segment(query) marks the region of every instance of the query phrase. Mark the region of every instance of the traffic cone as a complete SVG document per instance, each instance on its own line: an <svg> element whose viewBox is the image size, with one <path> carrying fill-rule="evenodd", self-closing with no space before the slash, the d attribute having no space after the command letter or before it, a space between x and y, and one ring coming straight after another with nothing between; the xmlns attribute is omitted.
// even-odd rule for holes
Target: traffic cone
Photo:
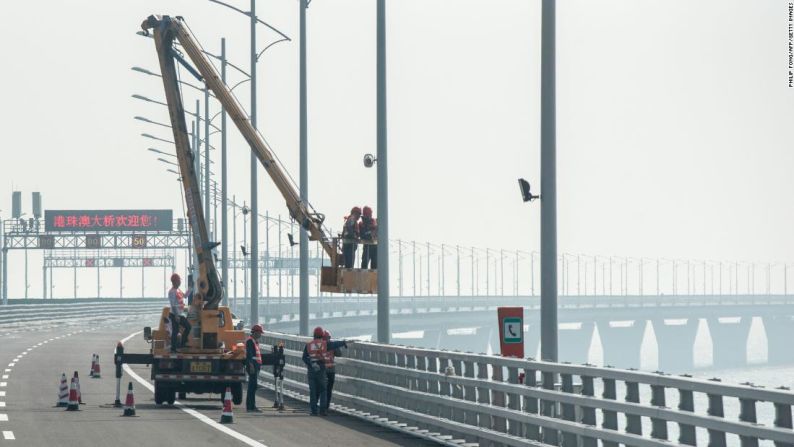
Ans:
<svg viewBox="0 0 794 447"><path fill-rule="evenodd" d="M227 387L225 391L224 401L221 419L220 418L220 423L226 424L233 423L232 400L230 387Z"/></svg>
<svg viewBox="0 0 794 447"><path fill-rule="evenodd" d="M92 358L91 367L89 373L89 377L93 377L96 363L96 359L97 355L96 354L92 354Z"/></svg>
<svg viewBox="0 0 794 447"><path fill-rule="evenodd" d="M132 382L129 382L127 394L124 407L123 416L136 416L135 407L133 389Z"/></svg>
<svg viewBox="0 0 794 447"><path fill-rule="evenodd" d="M65 373L62 373L59 389L58 399L57 403L57 407L67 407L69 403L69 386L66 378Z"/></svg>
<svg viewBox="0 0 794 447"><path fill-rule="evenodd" d="M91 377L96 379L101 378L100 365L99 358L98 354L95 354L95 361L93 366L92 373Z"/></svg>
<svg viewBox="0 0 794 447"><path fill-rule="evenodd" d="M74 372L73 380L75 381L77 393L77 399L79 404L84 404L83 400L82 402L82 397L80 387L78 371Z"/></svg>
<svg viewBox="0 0 794 447"><path fill-rule="evenodd" d="M68 411L79 411L78 394L76 380L73 378L70 385L69 394L69 398L68 403L66 409Z"/></svg>

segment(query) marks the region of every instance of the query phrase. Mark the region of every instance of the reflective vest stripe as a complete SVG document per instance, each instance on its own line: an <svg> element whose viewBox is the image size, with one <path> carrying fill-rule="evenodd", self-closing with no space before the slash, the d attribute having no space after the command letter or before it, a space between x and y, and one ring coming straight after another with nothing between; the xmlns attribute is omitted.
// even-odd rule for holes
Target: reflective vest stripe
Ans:
<svg viewBox="0 0 794 447"><path fill-rule="evenodd" d="M334 366L335 351L333 350L326 350L325 352L324 361L327 368L333 368Z"/></svg>
<svg viewBox="0 0 794 447"><path fill-rule="evenodd" d="M176 292L176 296L180 312L184 312L185 306L184 295L181 290L177 289Z"/></svg>

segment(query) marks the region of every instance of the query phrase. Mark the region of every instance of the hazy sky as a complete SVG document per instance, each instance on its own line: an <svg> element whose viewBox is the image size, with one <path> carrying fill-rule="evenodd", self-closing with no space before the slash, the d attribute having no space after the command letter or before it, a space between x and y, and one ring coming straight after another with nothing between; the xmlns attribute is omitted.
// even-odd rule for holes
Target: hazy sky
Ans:
<svg viewBox="0 0 794 447"><path fill-rule="evenodd" d="M794 262L794 151L791 146L794 117L794 89L787 87L787 2L782 0L600 0L558 1L558 195L560 252L634 256ZM393 238L533 251L539 247L539 204L522 204L515 179L523 176L539 186L539 62L540 0L392 0L388 2L388 90L391 232ZM225 35L230 60L249 70L248 19L206 0L49 1L4 3L5 24L1 27L3 106L0 110L4 161L0 165L0 216L9 216L12 189L24 190L25 211L30 211L30 191L41 190L45 208L182 208L179 184L146 147L170 148L139 136L145 131L171 140L170 131L133 120L136 114L167 123L166 108L130 98L132 93L163 99L160 79L130 71L131 66L158 69L153 41L134 34L149 13L183 15L206 50L219 51L220 37ZM362 154L375 151L375 2L371 0L314 0L308 10L310 200L337 228L351 205L375 204L375 170L362 167ZM259 121L262 131L297 180L298 150L298 0L257 1L258 14L294 39L268 49L259 62ZM249 151L235 131L230 138L230 189L241 202L249 197ZM284 203L260 169L261 210L286 214ZM259 48L277 37L260 27ZM249 104L247 85L237 88L242 103ZM248 1L228 0L246 10ZM186 104L196 100L186 89Z"/></svg>

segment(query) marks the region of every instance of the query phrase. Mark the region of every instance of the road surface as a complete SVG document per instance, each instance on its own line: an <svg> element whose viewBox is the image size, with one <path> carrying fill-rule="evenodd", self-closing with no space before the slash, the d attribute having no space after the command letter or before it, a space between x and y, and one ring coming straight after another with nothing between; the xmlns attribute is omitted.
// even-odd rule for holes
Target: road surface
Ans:
<svg viewBox="0 0 794 447"><path fill-rule="evenodd" d="M201 446L208 445L243 446L423 446L431 443L367 423L356 418L332 413L328 418L309 417L305 403L287 399L285 412L272 411L271 391L259 390L258 401L263 414L247 414L242 408L235 408L233 425L218 425L222 406L219 395L190 395L176 407L155 405L149 381L149 368L136 364L126 371L123 378L122 402L127 384L131 381L134 387L137 411L137 417L121 417L121 409L111 407L115 397L115 381L112 357L117 341L130 337L125 344L126 352L146 352L147 346L139 334L129 337L154 321L156 316L73 320L64 322L31 323L22 327L0 329L0 442L0 446L56 446L73 447L96 446ZM79 373L84 404L77 413L55 407L61 373L71 377L75 370ZM88 377L93 352L99 354L102 371L102 379L92 379Z"/></svg>

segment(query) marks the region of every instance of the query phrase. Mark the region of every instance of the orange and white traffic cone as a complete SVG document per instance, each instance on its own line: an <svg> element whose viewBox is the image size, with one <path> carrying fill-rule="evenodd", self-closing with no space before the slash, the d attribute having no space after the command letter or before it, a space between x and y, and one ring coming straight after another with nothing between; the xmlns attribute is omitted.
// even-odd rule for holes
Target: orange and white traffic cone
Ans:
<svg viewBox="0 0 794 447"><path fill-rule="evenodd" d="M73 377L70 385L69 394L69 398L68 403L66 409L68 411L79 411L78 395L76 381Z"/></svg>
<svg viewBox="0 0 794 447"><path fill-rule="evenodd" d="M220 419L220 423L226 424L233 423L232 400L231 392L230 387L226 387L225 393L222 414Z"/></svg>
<svg viewBox="0 0 794 447"><path fill-rule="evenodd" d="M75 371L74 374L73 379L76 385L77 395L77 399L79 404L83 404L80 386L79 379L78 371Z"/></svg>
<svg viewBox="0 0 794 447"><path fill-rule="evenodd" d="M89 377L93 377L96 363L96 360L97 354L92 354L91 368L90 369L89 373Z"/></svg>
<svg viewBox="0 0 794 447"><path fill-rule="evenodd" d="M101 378L101 375L99 358L98 354L95 354L95 361L93 366L92 373L91 377L96 379Z"/></svg>
<svg viewBox="0 0 794 447"><path fill-rule="evenodd" d="M136 414L134 399L133 388L132 382L129 382L128 389L123 412L123 416L135 416Z"/></svg>
<svg viewBox="0 0 794 447"><path fill-rule="evenodd" d="M69 403L69 386L66 378L65 373L62 373L59 389L58 399L57 403L57 407L67 407Z"/></svg>

